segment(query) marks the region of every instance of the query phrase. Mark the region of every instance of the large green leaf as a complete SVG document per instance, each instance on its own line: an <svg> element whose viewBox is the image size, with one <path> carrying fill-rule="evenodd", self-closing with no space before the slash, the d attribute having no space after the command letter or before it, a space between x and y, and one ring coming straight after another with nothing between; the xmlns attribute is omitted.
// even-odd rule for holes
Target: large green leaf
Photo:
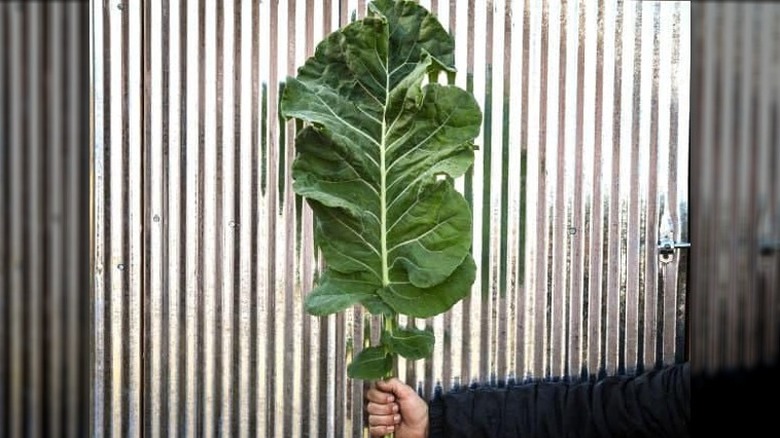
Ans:
<svg viewBox="0 0 780 438"><path fill-rule="evenodd" d="M353 378L368 379L372 379L386 376L389 371L391 371L393 363L393 357L382 347L368 347L359 353L348 366L348 374Z"/></svg>
<svg viewBox="0 0 780 438"><path fill-rule="evenodd" d="M435 339L432 331L428 329L424 330L420 330L412 327L413 328L396 328L392 333L388 332L383 332L382 337L382 344L386 346L391 352L396 353L408 359L415 360L424 358L431 355L434 347Z"/></svg>
<svg viewBox="0 0 780 438"><path fill-rule="evenodd" d="M318 45L314 55L287 82L281 103L282 115L307 122L296 138L297 155L293 165L294 191L305 198L315 214L315 239L325 258L326 271L306 301L307 312L323 315L336 312L360 302L372 313L401 313L424 318L447 310L469 292L475 276L475 266L469 251L472 238L471 210L451 181L465 173L473 163L473 139L478 135L483 115L471 94L456 87L422 82L439 71L453 71L453 40L432 14L412 1L377 0L369 5L369 15L329 35Z"/></svg>

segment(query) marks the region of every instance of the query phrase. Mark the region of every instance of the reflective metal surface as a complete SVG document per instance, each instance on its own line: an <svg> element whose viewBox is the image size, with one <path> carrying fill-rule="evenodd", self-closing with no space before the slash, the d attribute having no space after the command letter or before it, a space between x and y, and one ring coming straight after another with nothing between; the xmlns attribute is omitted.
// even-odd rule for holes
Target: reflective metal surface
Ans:
<svg viewBox="0 0 780 438"><path fill-rule="evenodd" d="M322 265L313 243L311 211L291 190L290 165L294 157L294 125L278 120L278 101L285 77L294 74L324 35L365 13L366 1L137 1L92 1L95 205L93 434L201 435L362 437L362 382L346 379L346 365L368 337L378 337L379 322L358 308L316 319L303 312L302 301ZM434 385L508 378L600 377L683 359L687 249L661 262L657 246L663 232L681 242L688 240L688 177L689 3L677 2L422 0L452 32L456 40L457 84L473 92L484 109L484 125L473 171L456 183L471 203L474 216L474 255L479 268L472 295L445 314L426 320L401 322L433 327L437 343L432 359L400 364L399 377L430 396Z"/></svg>

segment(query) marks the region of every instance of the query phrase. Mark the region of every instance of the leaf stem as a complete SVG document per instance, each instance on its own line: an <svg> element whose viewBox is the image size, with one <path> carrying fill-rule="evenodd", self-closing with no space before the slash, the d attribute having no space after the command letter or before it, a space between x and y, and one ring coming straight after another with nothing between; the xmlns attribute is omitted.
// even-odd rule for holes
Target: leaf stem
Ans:
<svg viewBox="0 0 780 438"><path fill-rule="evenodd" d="M383 313L383 331L387 332L388 334L392 335L394 331L397 324L397 314L388 315ZM385 379L388 379L397 376L397 356L395 353L391 353L392 355L393 364L390 370L385 376ZM394 438L394 432L385 435L384 438Z"/></svg>
<svg viewBox="0 0 780 438"><path fill-rule="evenodd" d="M390 335L394 333L397 323L397 314L386 315L386 313L383 317L383 331ZM390 371L386 374L385 378L389 378L397 376L397 355L392 352L393 364Z"/></svg>

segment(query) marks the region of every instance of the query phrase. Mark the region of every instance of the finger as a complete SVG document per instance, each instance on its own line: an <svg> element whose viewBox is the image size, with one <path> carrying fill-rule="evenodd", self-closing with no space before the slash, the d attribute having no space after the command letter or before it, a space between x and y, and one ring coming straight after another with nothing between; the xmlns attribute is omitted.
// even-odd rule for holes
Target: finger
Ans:
<svg viewBox="0 0 780 438"><path fill-rule="evenodd" d="M392 393L389 393L389 391L384 391L378 388L370 388L366 393L366 397L369 401L380 404L386 404L392 402L395 398Z"/></svg>
<svg viewBox="0 0 780 438"><path fill-rule="evenodd" d="M395 428L392 426L371 426L369 429L370 434L375 437L378 437L386 435L390 433L394 432Z"/></svg>
<svg viewBox="0 0 780 438"><path fill-rule="evenodd" d="M398 412L398 407L396 403L381 404L372 402L368 402L366 408L367 412L372 415L391 415Z"/></svg>
<svg viewBox="0 0 780 438"><path fill-rule="evenodd" d="M371 426L389 426L394 425L400 423L400 415L369 415L368 420L368 424Z"/></svg>

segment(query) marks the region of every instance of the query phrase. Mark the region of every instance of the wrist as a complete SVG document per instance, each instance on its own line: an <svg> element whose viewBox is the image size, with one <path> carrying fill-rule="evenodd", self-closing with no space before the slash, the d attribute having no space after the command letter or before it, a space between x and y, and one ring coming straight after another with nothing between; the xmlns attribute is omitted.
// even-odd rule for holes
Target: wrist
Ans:
<svg viewBox="0 0 780 438"><path fill-rule="evenodd" d="M425 416L421 423L420 422L420 427L416 428L416 432L413 434L413 438L428 438L429 434L429 422L427 409L426 408Z"/></svg>

